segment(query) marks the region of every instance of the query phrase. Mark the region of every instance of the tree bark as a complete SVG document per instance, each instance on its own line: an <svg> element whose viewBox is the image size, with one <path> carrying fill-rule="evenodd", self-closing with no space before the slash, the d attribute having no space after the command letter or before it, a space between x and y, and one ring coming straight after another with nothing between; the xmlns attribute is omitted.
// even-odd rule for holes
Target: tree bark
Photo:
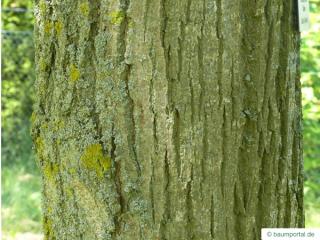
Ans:
<svg viewBox="0 0 320 240"><path fill-rule="evenodd" d="M260 239L260 228L265 227L304 227L303 198L303 176L300 84L299 79L299 35L296 22L296 7L293 0L238 0L85 0L79 1L41 0L36 3L36 47L37 79L36 83L37 99L34 107L32 133L43 179L43 198L44 230L46 239L161 239L165 240L188 239L238 239L242 240Z"/></svg>

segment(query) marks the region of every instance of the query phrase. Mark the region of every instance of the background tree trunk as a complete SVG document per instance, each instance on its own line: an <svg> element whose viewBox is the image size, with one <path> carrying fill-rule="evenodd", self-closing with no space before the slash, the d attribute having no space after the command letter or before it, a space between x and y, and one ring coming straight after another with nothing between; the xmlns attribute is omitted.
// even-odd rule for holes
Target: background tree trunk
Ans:
<svg viewBox="0 0 320 240"><path fill-rule="evenodd" d="M299 36L296 24L295 1L281 0L234 1L228 0L86 0L80 1L40 0L36 8L36 23L37 99L33 116L33 136L43 177L43 194L44 228L46 239L218 239L260 239L260 227L303 227L303 178L300 88L299 75Z"/></svg>

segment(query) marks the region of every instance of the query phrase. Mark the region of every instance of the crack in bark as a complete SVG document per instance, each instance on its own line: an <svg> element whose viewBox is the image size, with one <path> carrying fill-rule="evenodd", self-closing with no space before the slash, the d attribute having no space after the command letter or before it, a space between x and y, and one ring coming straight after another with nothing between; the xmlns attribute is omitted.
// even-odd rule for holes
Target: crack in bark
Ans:
<svg viewBox="0 0 320 240"><path fill-rule="evenodd" d="M181 171L181 166L180 147L180 117L178 109L175 108L174 111L173 131L173 137L172 135L173 141L173 145L175 153L175 162L177 169L178 177L180 177Z"/></svg>
<svg viewBox="0 0 320 240"><path fill-rule="evenodd" d="M93 106L91 113L93 121L95 125L95 129L97 134L98 140L101 145L104 152L107 150L104 147L105 144L103 143L102 138L102 130L100 122L100 113L97 112L97 101L95 97L95 94L97 90L97 80L96 82L97 76L96 62L95 60L97 59L96 54L96 50L94 45L96 36L99 32L100 5L101 3L100 1L96 1L90 0L90 4L89 15L91 19L90 23L89 36L89 40L90 45L87 50L88 52L90 67L93 71L92 72L93 77L92 78L94 82L93 83L93 92L92 90L93 96L93 102L92 106Z"/></svg>
<svg viewBox="0 0 320 240"><path fill-rule="evenodd" d="M228 137L226 133L226 121L227 123L225 104L223 107L223 115L221 131L222 131L222 138L221 145L222 150L221 165L221 189L223 199L225 196L225 185L226 185L225 181L226 175L225 177L226 167L227 156L226 147L227 137Z"/></svg>
<svg viewBox="0 0 320 240"><path fill-rule="evenodd" d="M161 19L160 32L161 46L163 50L165 65L165 73L167 84L167 114L171 111L172 107L172 79L170 79L169 69L170 61L170 45L167 46L165 40L166 33L166 29L168 24L168 17L166 11L166 1L168 0L161 0L160 7L160 13Z"/></svg>
<svg viewBox="0 0 320 240"><path fill-rule="evenodd" d="M210 200L211 198L210 205L210 232L211 238L215 239L215 233L214 229L215 225L214 222L215 224L214 213L214 205L213 196L213 192L212 192L211 196Z"/></svg>
<svg viewBox="0 0 320 240"><path fill-rule="evenodd" d="M125 80L126 87L125 87L128 100L128 116L130 120L129 127L129 133L128 139L129 147L131 151L133 159L135 162L136 167L138 175L139 177L141 174L141 169L140 164L138 160L136 149L136 135L134 113L134 102L131 96L130 97L130 92L128 84L129 79L131 70L131 65L127 64L126 64L125 68L126 68L124 80Z"/></svg>
<svg viewBox="0 0 320 240"><path fill-rule="evenodd" d="M125 205L125 201L124 197L122 193L121 172L121 163L118 161L116 161L116 157L115 153L116 151L116 147L114 133L114 125L112 125L112 129L111 146L110 156L111 156L112 163L114 163L115 169L114 177L115 181L116 191L118 195L118 201L120 206L120 210L114 217L115 230L113 234L114 237L121 232L121 219L122 215L126 210Z"/></svg>
<svg viewBox="0 0 320 240"><path fill-rule="evenodd" d="M153 116L152 123L153 147L155 156L158 152L158 148L157 125L157 118L155 110L154 101L154 81L156 64L154 52L153 40L151 44L151 49L149 52L149 56L152 62L152 75L150 80L149 91L149 96L150 112L151 110ZM154 225L155 223L155 215L154 194L153 186L154 182L154 156L152 155L150 159L151 161L150 166L151 164L151 175L149 185L150 198L152 210L152 217Z"/></svg>
<svg viewBox="0 0 320 240"><path fill-rule="evenodd" d="M160 222L160 230L159 235L160 233L160 239L168 239L165 237L167 233L167 225L169 222L171 217L170 210L170 194L169 190L170 180L170 174L168 158L167 153L168 155L167 146L165 150L164 161L164 186L164 195L165 201L164 206L164 210L161 221Z"/></svg>
<svg viewBox="0 0 320 240"><path fill-rule="evenodd" d="M54 75L55 71L54 71L56 67L55 63L56 57L56 47L54 43L52 42L50 46L50 51L51 55L50 58L50 62L49 64L53 67L49 67L48 72L46 72L47 75L45 85L49 86L47 87L44 95L43 96L44 99L43 100L45 104L46 108L43 109L47 115L51 113L51 110L52 104L49 104L52 102L54 93L55 86ZM52 116L48 117L51 118L51 117Z"/></svg>
<svg viewBox="0 0 320 240"><path fill-rule="evenodd" d="M154 184L154 171L153 158L152 161L151 166L152 164L151 176L149 186L150 197L152 212L152 216L153 224L155 224L155 206L154 201L155 203L154 194L153 186Z"/></svg>
<svg viewBox="0 0 320 240"><path fill-rule="evenodd" d="M203 6L202 21L200 30L201 34L200 37L197 37L198 43L198 58L199 78L200 89L199 112L199 119L201 119L201 111L204 111L203 107L203 103L205 94L205 87L206 83L204 80L204 71L203 56L204 28L204 23L206 22L205 11L205 5L206 1L204 0L203 1Z"/></svg>
<svg viewBox="0 0 320 240"><path fill-rule="evenodd" d="M192 231L193 227L193 206L191 193L192 189L193 177L193 165L191 165L191 169L190 178L187 183L186 188L186 199L185 197L186 205L186 222L187 220L186 227L186 231L188 234L189 239L194 239L194 232Z"/></svg>
<svg viewBox="0 0 320 240"><path fill-rule="evenodd" d="M218 58L217 75L219 91L219 106L221 107L223 97L222 86L223 66L223 58L224 46L223 42L222 25L222 0L218 0L216 1L217 5L216 16L217 16L216 23L216 36L218 40Z"/></svg>

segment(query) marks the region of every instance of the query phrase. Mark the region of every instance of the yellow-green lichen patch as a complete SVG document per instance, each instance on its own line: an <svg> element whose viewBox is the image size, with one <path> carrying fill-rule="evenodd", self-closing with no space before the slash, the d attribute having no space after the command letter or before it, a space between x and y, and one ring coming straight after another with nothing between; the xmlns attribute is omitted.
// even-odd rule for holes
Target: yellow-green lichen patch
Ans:
<svg viewBox="0 0 320 240"><path fill-rule="evenodd" d="M32 112L30 119L31 123L34 124L36 120L37 119L36 114L35 112Z"/></svg>
<svg viewBox="0 0 320 240"><path fill-rule="evenodd" d="M111 15L111 23L116 25L120 25L124 19L125 17L125 13L122 11L113 11L115 12L111 12L110 17Z"/></svg>
<svg viewBox="0 0 320 240"><path fill-rule="evenodd" d="M84 2L80 4L79 7L80 11L82 15L87 16L89 15L89 7L88 2Z"/></svg>
<svg viewBox="0 0 320 240"><path fill-rule="evenodd" d="M80 72L77 67L73 64L71 64L70 69L70 78L71 82L75 82L79 79L80 75Z"/></svg>
<svg viewBox="0 0 320 240"><path fill-rule="evenodd" d="M44 0L42 0L41 2L40 0L39 6L40 12L41 14L45 14L46 10L46 4Z"/></svg>
<svg viewBox="0 0 320 240"><path fill-rule="evenodd" d="M60 119L56 119L53 123L52 129L55 131L58 131L64 128L65 126L65 124L64 120Z"/></svg>
<svg viewBox="0 0 320 240"><path fill-rule="evenodd" d="M102 178L104 173L111 168L111 160L109 156L105 156L103 153L102 146L99 144L93 144L89 146L88 146L85 150L81 157L81 165L85 168L91 171L95 171L98 177Z"/></svg>
<svg viewBox="0 0 320 240"><path fill-rule="evenodd" d="M66 196L69 198L72 198L73 194L73 189L68 187L68 188L65 189Z"/></svg>
<svg viewBox="0 0 320 240"><path fill-rule="evenodd" d="M42 57L39 59L38 66L41 72L45 72L47 67L47 64L44 58Z"/></svg>
<svg viewBox="0 0 320 240"><path fill-rule="evenodd" d="M55 29L58 36L60 36L62 31L63 25L61 21L59 19L56 23L55 21Z"/></svg>
<svg viewBox="0 0 320 240"><path fill-rule="evenodd" d="M50 206L48 206L47 209L47 213L51 214L53 212L53 208Z"/></svg>
<svg viewBox="0 0 320 240"><path fill-rule="evenodd" d="M71 175L73 175L77 173L77 170L74 168L69 168L68 171Z"/></svg>
<svg viewBox="0 0 320 240"><path fill-rule="evenodd" d="M134 27L134 23L130 18L128 21L128 28L131 29Z"/></svg>
<svg viewBox="0 0 320 240"><path fill-rule="evenodd" d="M59 171L59 167L57 163L50 163L52 164L47 164L44 166L43 173L47 180L51 183L55 182L56 178L57 175Z"/></svg>
<svg viewBox="0 0 320 240"><path fill-rule="evenodd" d="M41 158L43 157L44 145L43 138L39 136L40 137L37 137L35 142L36 148L36 150L40 159Z"/></svg>
<svg viewBox="0 0 320 240"><path fill-rule="evenodd" d="M47 216L44 220L43 225L44 233L45 237L44 235L45 239L44 237L45 240L48 239L55 239L52 227L52 223L51 219L48 219Z"/></svg>
<svg viewBox="0 0 320 240"><path fill-rule="evenodd" d="M47 122L43 122L45 123L41 124L40 128L42 131L48 129L49 127L48 123Z"/></svg>
<svg viewBox="0 0 320 240"><path fill-rule="evenodd" d="M37 137L34 143L35 144L37 156L35 160L36 160L37 165L40 167L41 163L44 159L44 143L43 138L39 136L40 137Z"/></svg>
<svg viewBox="0 0 320 240"><path fill-rule="evenodd" d="M46 22L45 20L44 27L44 31L46 34L50 34L52 29L53 25L51 21L47 20Z"/></svg>

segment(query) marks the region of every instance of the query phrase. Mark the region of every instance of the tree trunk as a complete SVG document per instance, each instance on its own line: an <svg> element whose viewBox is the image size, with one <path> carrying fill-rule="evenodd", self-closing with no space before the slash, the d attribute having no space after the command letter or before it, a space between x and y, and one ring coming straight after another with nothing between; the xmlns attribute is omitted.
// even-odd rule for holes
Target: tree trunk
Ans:
<svg viewBox="0 0 320 240"><path fill-rule="evenodd" d="M299 79L299 35L296 23L296 7L293 0L238 0L80 0L39 0L36 9L36 22L37 100L34 108L32 132L43 178L43 196L44 230L46 239L150 239L173 240L186 239L247 240L260 239L260 228L265 227L303 227L303 176L300 84Z"/></svg>

